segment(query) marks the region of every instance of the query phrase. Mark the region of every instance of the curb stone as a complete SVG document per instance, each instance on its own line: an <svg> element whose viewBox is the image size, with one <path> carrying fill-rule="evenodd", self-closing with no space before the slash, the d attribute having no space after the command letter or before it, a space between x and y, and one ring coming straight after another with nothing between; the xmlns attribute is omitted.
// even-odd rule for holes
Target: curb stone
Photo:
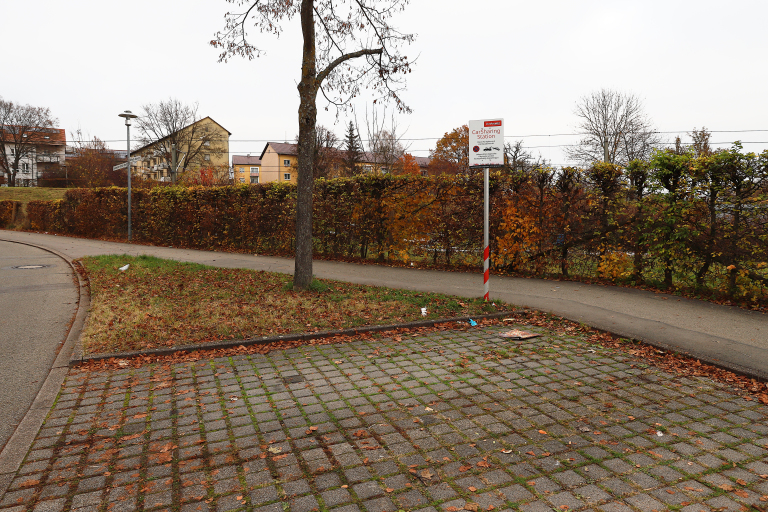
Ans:
<svg viewBox="0 0 768 512"><path fill-rule="evenodd" d="M406 323L351 328L346 329L273 336L258 337L240 340L227 340L201 344L193 344L145 350L96 354L89 356L83 355L81 346L78 342L78 349L73 352L69 360L69 367L75 367L86 362L117 358L125 359L129 358L154 355L155 356L208 350L225 349L246 346L260 345L284 341L305 341L328 338L339 336L352 336L367 333L383 332L406 328L432 327L438 324L467 322L471 319L476 320L493 319L513 316L518 317L527 315L531 312L525 308L524 310L500 312L470 317L466 316L429 320L425 320Z"/></svg>

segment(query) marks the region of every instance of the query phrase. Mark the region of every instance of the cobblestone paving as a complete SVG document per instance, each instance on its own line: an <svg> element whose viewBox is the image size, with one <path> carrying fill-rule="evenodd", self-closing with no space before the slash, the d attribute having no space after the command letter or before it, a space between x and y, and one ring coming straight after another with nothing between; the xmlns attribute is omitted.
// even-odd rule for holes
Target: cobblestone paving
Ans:
<svg viewBox="0 0 768 512"><path fill-rule="evenodd" d="M296 348L284 352L101 372L72 371L22 467L0 502L1 512L171 510L255 510L267 512L356 511L561 510L745 510L768 499L768 408L732 393L726 386L703 379L679 377L663 373L626 354L588 344L580 339L546 335L520 343L498 338L502 326L464 332L449 331L413 337Z"/></svg>

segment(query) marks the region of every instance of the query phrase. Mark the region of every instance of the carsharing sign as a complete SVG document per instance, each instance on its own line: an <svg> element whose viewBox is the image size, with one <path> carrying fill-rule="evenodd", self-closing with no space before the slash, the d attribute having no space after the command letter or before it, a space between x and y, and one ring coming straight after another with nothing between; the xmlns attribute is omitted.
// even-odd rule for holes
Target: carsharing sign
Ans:
<svg viewBox="0 0 768 512"><path fill-rule="evenodd" d="M502 167L504 164L504 132L503 119L490 119L488 120L481 120L469 121L469 164L470 168Z"/></svg>
<svg viewBox="0 0 768 512"><path fill-rule="evenodd" d="M483 257L484 300L489 301L489 262L490 257L489 234L489 167L504 167L504 147L503 118L494 119L469 121L469 168L483 168L483 181L484 199L483 214L484 234Z"/></svg>

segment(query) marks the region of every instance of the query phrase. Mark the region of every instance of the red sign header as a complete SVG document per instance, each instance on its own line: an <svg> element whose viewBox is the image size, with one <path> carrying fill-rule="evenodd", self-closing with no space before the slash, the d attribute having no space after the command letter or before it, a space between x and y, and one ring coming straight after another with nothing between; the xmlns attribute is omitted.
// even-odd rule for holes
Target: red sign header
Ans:
<svg viewBox="0 0 768 512"><path fill-rule="evenodd" d="M484 121L484 127L489 127L500 126L502 125L502 121L501 120L498 120L494 121Z"/></svg>

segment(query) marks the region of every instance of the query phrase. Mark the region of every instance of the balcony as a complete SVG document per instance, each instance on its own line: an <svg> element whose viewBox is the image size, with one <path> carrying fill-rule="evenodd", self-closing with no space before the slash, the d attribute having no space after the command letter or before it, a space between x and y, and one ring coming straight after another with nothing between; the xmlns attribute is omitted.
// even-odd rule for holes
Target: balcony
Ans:
<svg viewBox="0 0 768 512"><path fill-rule="evenodd" d="M36 161L38 162L51 163L59 163L61 158L57 155L51 154L37 154L36 157Z"/></svg>

